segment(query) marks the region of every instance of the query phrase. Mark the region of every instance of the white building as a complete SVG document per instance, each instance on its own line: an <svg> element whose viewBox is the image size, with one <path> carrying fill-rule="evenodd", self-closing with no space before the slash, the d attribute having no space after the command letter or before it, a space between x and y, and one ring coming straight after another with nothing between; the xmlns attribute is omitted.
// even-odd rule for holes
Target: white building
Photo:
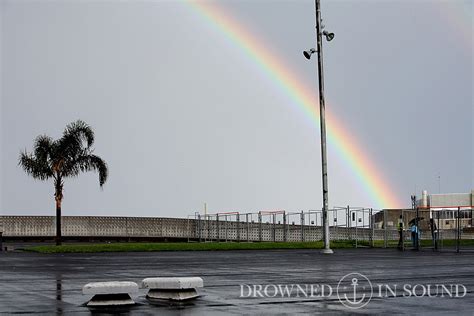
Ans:
<svg viewBox="0 0 474 316"><path fill-rule="evenodd" d="M422 196L421 199L417 200L417 207L430 210L430 218L433 218L439 224L439 228L444 229L452 229L456 228L456 222L459 213L459 220L461 228L466 227L474 227L473 217L474 201L474 189L472 189L470 193L456 193L434 194L429 194L426 190L422 192Z"/></svg>

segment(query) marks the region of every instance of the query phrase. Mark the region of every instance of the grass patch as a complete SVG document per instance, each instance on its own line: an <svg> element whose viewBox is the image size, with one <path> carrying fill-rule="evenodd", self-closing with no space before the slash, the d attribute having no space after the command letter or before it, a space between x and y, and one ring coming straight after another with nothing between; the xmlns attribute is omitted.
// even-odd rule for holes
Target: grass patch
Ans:
<svg viewBox="0 0 474 316"><path fill-rule="evenodd" d="M60 246L49 245L28 247L23 250L28 251L42 253L89 253L112 252L142 252L165 251L207 251L240 250L260 250L283 249L323 249L323 241L317 241L315 242L243 242L239 243L235 242L227 242L185 243L181 242L173 243L121 243L99 244L67 244ZM332 241L331 248L339 249L344 248L353 248L356 242L350 241Z"/></svg>
<svg viewBox="0 0 474 316"><path fill-rule="evenodd" d="M113 252L145 252L168 251L214 251L237 250L261 250L284 249L323 249L323 241L317 241L315 242L218 242L205 242L201 243L193 242L189 243L185 242L167 243L111 243L89 244L67 244L60 246L48 245L27 247L22 250L41 253L90 253ZM351 248L355 248L356 243L352 240L346 241L331 241L331 248L336 249ZM438 245L443 248L456 246L456 240L444 240ZM474 246L474 239L470 240L460 240L460 246ZM431 240L421 240L421 247L427 247L433 246ZM366 241L357 241L358 247L370 247L370 242ZM392 248L397 247L398 241L389 240L386 247ZM384 247L383 240L376 240L373 247L380 248ZM408 249L411 248L411 242L406 242L404 246Z"/></svg>

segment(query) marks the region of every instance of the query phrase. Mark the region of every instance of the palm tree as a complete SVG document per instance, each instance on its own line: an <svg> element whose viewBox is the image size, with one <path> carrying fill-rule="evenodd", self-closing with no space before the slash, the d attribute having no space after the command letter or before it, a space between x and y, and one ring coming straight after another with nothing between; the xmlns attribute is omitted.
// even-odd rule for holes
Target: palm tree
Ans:
<svg viewBox="0 0 474 316"><path fill-rule="evenodd" d="M78 176L81 172L94 171L98 172L99 176L99 182L101 189L107 179L108 175L108 168L106 162L99 157L93 154L94 133L90 126L80 120L67 125L60 139L54 141L51 137L44 135L39 136L34 140L34 153L28 153L26 150L20 153L19 164L27 174L31 175L34 179L45 180L53 179L54 183L56 207L56 245L61 245L61 206L63 198L63 186L65 178L74 177Z"/></svg>

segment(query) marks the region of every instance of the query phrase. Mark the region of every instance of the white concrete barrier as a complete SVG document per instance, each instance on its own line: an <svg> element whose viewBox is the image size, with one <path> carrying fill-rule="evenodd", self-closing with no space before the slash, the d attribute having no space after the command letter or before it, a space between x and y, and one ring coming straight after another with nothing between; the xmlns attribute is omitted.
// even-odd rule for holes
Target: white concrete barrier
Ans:
<svg viewBox="0 0 474 316"><path fill-rule="evenodd" d="M180 301L194 299L199 297L196 288L203 288L203 279L199 277L159 277L155 278L147 278L142 281L140 288L149 289L147 296L148 299Z"/></svg>
<svg viewBox="0 0 474 316"><path fill-rule="evenodd" d="M111 282L94 282L86 284L83 288L83 295L94 295L91 299L87 304L87 306L102 306L125 305L131 305L136 304L131 297L130 294L138 293L138 286L135 282L119 281L113 281Z"/></svg>

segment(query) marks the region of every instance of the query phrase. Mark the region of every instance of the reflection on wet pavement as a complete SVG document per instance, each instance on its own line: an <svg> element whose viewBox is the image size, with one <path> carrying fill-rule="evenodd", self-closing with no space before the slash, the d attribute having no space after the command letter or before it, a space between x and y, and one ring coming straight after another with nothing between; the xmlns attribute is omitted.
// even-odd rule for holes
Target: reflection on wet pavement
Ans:
<svg viewBox="0 0 474 316"><path fill-rule="evenodd" d="M402 253L391 249L352 249L338 251L333 255L325 256L316 250L293 250L135 253L79 254L50 255L14 252L0 253L0 314L20 313L25 314L45 313L59 315L109 313L123 313L131 315L153 315L160 313L182 315L243 314L307 313L316 314L350 314L355 311L343 306L334 293L327 297L241 297L241 285L290 284L327 284L335 288L341 278L347 273L358 272L364 274L374 283L400 284L457 283L464 284L469 292L462 298L395 297L387 298L375 298L359 312L374 314L384 313L407 314L423 313L440 314L453 313L471 315L474 308L474 253L453 254L425 252L421 253L409 252ZM194 301L181 304L151 303L146 300L144 290L133 298L138 305L126 308L97 310L87 308L84 303L91 298L82 294L82 286L90 282L103 281L131 281L139 283L144 277L199 276L204 279L204 288L198 291L203 296Z"/></svg>

